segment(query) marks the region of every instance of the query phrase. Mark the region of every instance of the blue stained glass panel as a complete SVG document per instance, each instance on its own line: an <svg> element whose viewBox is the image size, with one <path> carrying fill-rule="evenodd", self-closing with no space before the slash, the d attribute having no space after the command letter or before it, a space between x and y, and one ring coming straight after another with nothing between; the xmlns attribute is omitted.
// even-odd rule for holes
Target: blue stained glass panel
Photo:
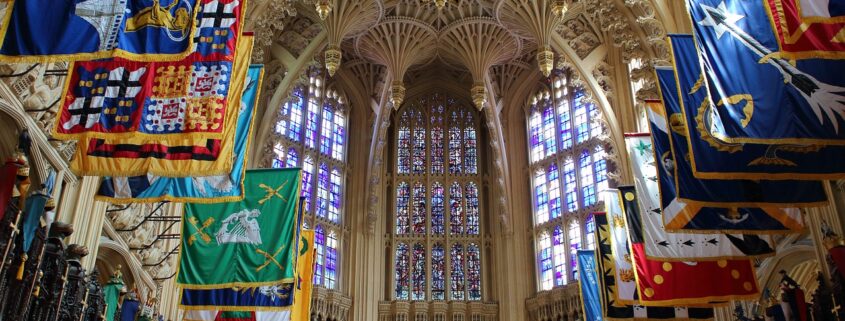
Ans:
<svg viewBox="0 0 845 321"><path fill-rule="evenodd" d="M451 272L451 286L450 288L451 300L465 300L465 283L464 262L464 257L463 246L460 244L454 244L451 249L450 253L451 265L450 274Z"/></svg>
<svg viewBox="0 0 845 321"><path fill-rule="evenodd" d="M475 301L481 300L481 266L480 249L476 244L472 243L467 246L467 274L468 296L468 300Z"/></svg>
<svg viewBox="0 0 845 321"><path fill-rule="evenodd" d="M467 183L466 192L466 214L467 220L466 233L470 235L478 235L480 230L479 225L480 215L478 188L474 182Z"/></svg>
<svg viewBox="0 0 845 321"><path fill-rule="evenodd" d="M450 233L453 235L464 233L464 209L461 185L457 182L453 182L450 188L449 194L450 200Z"/></svg>
<svg viewBox="0 0 845 321"><path fill-rule="evenodd" d="M396 204L396 234L410 234L410 199L411 195L410 186L405 182L400 182L397 187Z"/></svg>
<svg viewBox="0 0 845 321"><path fill-rule="evenodd" d="M435 243L431 252L431 270L432 276L431 295L433 300L445 300L445 251L442 245L438 243Z"/></svg>
<svg viewBox="0 0 845 321"><path fill-rule="evenodd" d="M443 185L436 181L433 185L431 193L432 193L431 202L432 202L431 209L431 228L432 234L441 235L445 233L445 223L444 219L445 215L444 211L445 211L444 205L445 199L445 191Z"/></svg>
<svg viewBox="0 0 845 321"><path fill-rule="evenodd" d="M413 214L412 212L413 233L419 235L424 235L426 232L426 187L420 182L414 183L413 198Z"/></svg>
<svg viewBox="0 0 845 321"><path fill-rule="evenodd" d="M325 235L322 225L317 225L315 229L315 263L313 284L321 285L323 280L324 261L325 255Z"/></svg>
<svg viewBox="0 0 845 321"><path fill-rule="evenodd" d="M394 274L395 282L395 298L398 300L409 300L410 284L410 263L409 254L410 256L408 245L404 243L399 243L397 246L395 256L394 266L395 276Z"/></svg>
<svg viewBox="0 0 845 321"><path fill-rule="evenodd" d="M412 284L411 300L426 300L426 252L424 246L420 243L416 243L413 248L413 261Z"/></svg>

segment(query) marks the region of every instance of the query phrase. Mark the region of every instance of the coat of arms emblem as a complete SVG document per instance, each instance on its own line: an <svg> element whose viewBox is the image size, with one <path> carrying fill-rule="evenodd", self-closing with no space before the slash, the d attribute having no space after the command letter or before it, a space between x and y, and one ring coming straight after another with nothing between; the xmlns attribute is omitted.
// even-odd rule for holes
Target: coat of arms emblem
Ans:
<svg viewBox="0 0 845 321"><path fill-rule="evenodd" d="M261 213L258 209L245 209L230 215L222 221L221 229L216 233L216 239L218 244L231 243L246 243L256 245L262 244L259 225L256 219Z"/></svg>

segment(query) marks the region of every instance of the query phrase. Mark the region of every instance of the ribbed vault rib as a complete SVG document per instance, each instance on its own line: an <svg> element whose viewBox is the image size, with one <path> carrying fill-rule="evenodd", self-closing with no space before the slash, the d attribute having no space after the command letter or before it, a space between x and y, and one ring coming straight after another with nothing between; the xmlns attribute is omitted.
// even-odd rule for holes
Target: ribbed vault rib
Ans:
<svg viewBox="0 0 845 321"><path fill-rule="evenodd" d="M366 57L379 64L385 65L393 77L393 81L391 85L391 100L395 109L400 106L404 97L405 89L403 79L405 74L409 67L429 61L434 55L436 51L436 32L428 25L415 19L406 17L391 17L376 25L358 39L356 45L359 55Z"/></svg>
<svg viewBox="0 0 845 321"><path fill-rule="evenodd" d="M363 32L372 26L378 23L384 12L383 4L381 0L364 0L360 1L338 0L331 0L330 2L333 9L322 23L327 33L328 41L328 46L325 52L326 67L332 77L340 65L342 56L342 52L340 47L341 43L345 38L354 36Z"/></svg>
<svg viewBox="0 0 845 321"><path fill-rule="evenodd" d="M486 94L485 80L489 74L489 69L494 65L503 63L513 58L520 52L521 42L513 34L490 18L475 17L457 21L444 29L441 35L441 43L447 43L451 46L442 48L444 58L458 61L467 67L472 75L474 83L472 90L473 101L480 110L484 105Z"/></svg>

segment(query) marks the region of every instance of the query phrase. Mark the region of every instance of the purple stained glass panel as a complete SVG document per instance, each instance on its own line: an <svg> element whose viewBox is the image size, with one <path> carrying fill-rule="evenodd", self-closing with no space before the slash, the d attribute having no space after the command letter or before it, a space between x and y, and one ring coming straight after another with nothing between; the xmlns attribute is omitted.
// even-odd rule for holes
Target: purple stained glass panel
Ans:
<svg viewBox="0 0 845 321"><path fill-rule="evenodd" d="M481 268L480 249L476 244L472 243L467 246L467 276L468 300L475 301L481 300Z"/></svg>
<svg viewBox="0 0 845 321"><path fill-rule="evenodd" d="M426 252L424 246L420 243L416 243L413 248L413 261L412 284L411 300L426 300Z"/></svg>
<svg viewBox="0 0 845 321"><path fill-rule="evenodd" d="M445 215L445 209L444 205L445 199L445 191L443 186L440 182L435 182L432 187L431 210L431 228L432 234L441 235L445 233L445 223L444 219Z"/></svg>
<svg viewBox="0 0 845 321"><path fill-rule="evenodd" d="M424 235L426 232L426 187L420 182L414 183L413 198L413 214L412 212L413 233L419 235Z"/></svg>
<svg viewBox="0 0 845 321"><path fill-rule="evenodd" d="M435 243L431 252L431 271L432 275L431 294L433 300L445 300L445 251L443 247L440 243Z"/></svg>
<svg viewBox="0 0 845 321"><path fill-rule="evenodd" d="M480 215L478 188L474 182L467 183L466 192L466 216L467 220L466 229L466 233L470 235L478 235L480 231L479 225Z"/></svg>
<svg viewBox="0 0 845 321"><path fill-rule="evenodd" d="M410 234L410 193L411 195L410 186L405 182L400 182L397 187L396 204L396 234Z"/></svg>
<svg viewBox="0 0 845 321"><path fill-rule="evenodd" d="M394 268L395 273L394 277L395 279L395 298L398 300L409 300L410 284L410 263L409 254L410 256L408 245L404 243L399 243L397 246L395 255Z"/></svg>
<svg viewBox="0 0 845 321"><path fill-rule="evenodd" d="M453 235L464 233L464 209L461 185L457 182L453 182L450 188L449 194L450 206L450 233Z"/></svg>
<svg viewBox="0 0 845 321"><path fill-rule="evenodd" d="M463 246L460 244L455 244L451 247L450 254L451 264L450 268L451 278L450 296L451 300L465 300L465 284L464 261L464 257Z"/></svg>

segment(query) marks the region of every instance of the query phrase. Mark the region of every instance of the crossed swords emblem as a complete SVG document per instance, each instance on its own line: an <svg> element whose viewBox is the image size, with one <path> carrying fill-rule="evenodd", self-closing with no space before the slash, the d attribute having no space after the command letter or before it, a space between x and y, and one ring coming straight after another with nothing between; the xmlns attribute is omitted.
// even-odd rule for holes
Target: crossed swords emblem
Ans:
<svg viewBox="0 0 845 321"><path fill-rule="evenodd" d="M207 218L200 226L199 220L195 216L191 216L188 221L195 228L195 232L189 237L188 241L188 245L192 246L197 239L197 237L201 238L207 244L211 242L211 236L203 231L214 223L215 219L211 217Z"/></svg>
<svg viewBox="0 0 845 321"><path fill-rule="evenodd" d="M275 253L271 255L267 252L260 249L256 249L256 253L263 255L265 257L265 261L263 264L256 268L256 272L260 271L266 267L271 263L277 266L280 270L284 271L284 268L278 261L275 257L277 256L284 250L285 246L283 245L277 249Z"/></svg>
<svg viewBox="0 0 845 321"><path fill-rule="evenodd" d="M264 198L258 201L258 204L263 204L271 199L275 196L281 199L285 202L289 201L283 196L279 192L289 183L289 179L277 188L272 188L272 187L262 183L258 186L263 189L267 192Z"/></svg>

